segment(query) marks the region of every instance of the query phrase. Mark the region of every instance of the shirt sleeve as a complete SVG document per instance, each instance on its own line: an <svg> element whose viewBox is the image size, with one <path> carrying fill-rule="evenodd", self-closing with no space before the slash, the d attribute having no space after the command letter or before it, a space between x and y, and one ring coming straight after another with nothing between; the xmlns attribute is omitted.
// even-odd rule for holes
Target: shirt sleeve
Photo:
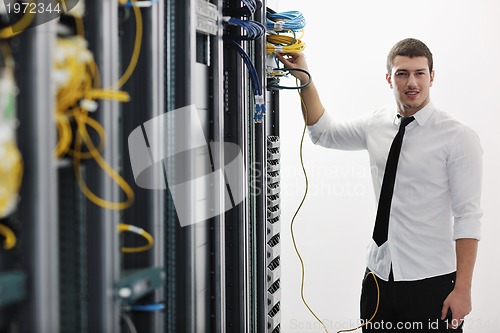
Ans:
<svg viewBox="0 0 500 333"><path fill-rule="evenodd" d="M349 121L334 121L326 110L320 119L315 124L308 127L310 137L313 143L328 148L346 150L361 150L367 148L366 133L371 117L370 113Z"/></svg>
<svg viewBox="0 0 500 333"><path fill-rule="evenodd" d="M451 148L448 163L448 171L454 220L454 240L465 238L471 238L479 240L481 237L481 224L480 220L482 216L480 205L482 186L482 157L483 153L478 136L471 128L464 127L456 136Z"/></svg>

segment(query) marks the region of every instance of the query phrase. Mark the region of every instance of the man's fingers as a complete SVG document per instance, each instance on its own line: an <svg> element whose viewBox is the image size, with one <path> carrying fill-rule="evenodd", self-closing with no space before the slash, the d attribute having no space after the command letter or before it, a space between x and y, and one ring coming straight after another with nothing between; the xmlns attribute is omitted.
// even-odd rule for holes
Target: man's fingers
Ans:
<svg viewBox="0 0 500 333"><path fill-rule="evenodd" d="M450 306L445 302L443 306L442 313L442 320L446 321L448 329L457 329L464 321L465 314L460 313L460 311L452 311Z"/></svg>
<svg viewBox="0 0 500 333"><path fill-rule="evenodd" d="M293 59L289 58L285 58L285 54L281 54L277 53L276 55L279 60L284 64L287 65L291 65L293 63Z"/></svg>
<svg viewBox="0 0 500 333"><path fill-rule="evenodd" d="M450 309L449 305L445 302L443 305L442 311L441 320L445 320L448 314L448 312ZM451 316L449 319L451 320Z"/></svg>
<svg viewBox="0 0 500 333"><path fill-rule="evenodd" d="M448 329L457 329L464 321L464 319L459 319L453 319L449 321L448 321L447 325Z"/></svg>
<svg viewBox="0 0 500 333"><path fill-rule="evenodd" d="M294 63L303 55L299 53L276 53L277 57L281 60L287 61L289 63Z"/></svg>

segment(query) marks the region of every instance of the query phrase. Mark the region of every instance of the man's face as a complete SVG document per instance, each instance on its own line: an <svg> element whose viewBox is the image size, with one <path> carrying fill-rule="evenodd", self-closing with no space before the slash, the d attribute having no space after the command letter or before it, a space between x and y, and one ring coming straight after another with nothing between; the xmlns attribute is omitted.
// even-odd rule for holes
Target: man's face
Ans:
<svg viewBox="0 0 500 333"><path fill-rule="evenodd" d="M396 56L393 62L392 70L390 74L386 74L386 79L393 90L398 107L400 113L405 116L411 116L429 103L429 91L434 79L434 71L430 72L427 57L415 57L411 58L406 56Z"/></svg>

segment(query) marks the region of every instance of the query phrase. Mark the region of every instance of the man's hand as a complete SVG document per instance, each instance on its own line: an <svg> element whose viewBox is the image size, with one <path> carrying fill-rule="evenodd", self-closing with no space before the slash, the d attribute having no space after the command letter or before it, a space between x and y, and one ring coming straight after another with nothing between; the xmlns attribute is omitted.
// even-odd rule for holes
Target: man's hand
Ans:
<svg viewBox="0 0 500 333"><path fill-rule="evenodd" d="M295 68L302 69L308 71L307 63L305 60L305 53L292 53L278 54L277 52L276 57L284 64L285 68ZM298 79L303 85L310 79L305 73L297 71L290 71L290 73Z"/></svg>
<svg viewBox="0 0 500 333"><path fill-rule="evenodd" d="M448 310L451 310L452 316L451 320L448 321L448 328L454 329L461 325L464 320L465 316L469 314L472 310L471 299L471 290L466 288L455 288L448 296L445 300L443 304L442 313L441 319L443 320L447 317Z"/></svg>
<svg viewBox="0 0 500 333"><path fill-rule="evenodd" d="M308 86L301 89L302 109L305 119L307 119L307 125L314 125L321 117L325 110L320 100L318 92L313 81L311 81ZM303 69L309 72L305 59L305 55L302 53L287 53L283 54L276 54L277 58L284 64L285 68ZM308 82L310 78L307 74L299 71L291 71L289 72L304 84Z"/></svg>
<svg viewBox="0 0 500 333"><path fill-rule="evenodd" d="M444 320L449 310L451 310L452 314L451 322L448 323L449 328L457 328L463 321L465 316L469 314L472 310L471 299L471 292L473 271L477 254L478 240L465 238L463 239L457 239L456 243L457 265L457 272L454 290L448 295L443 304L441 320Z"/></svg>

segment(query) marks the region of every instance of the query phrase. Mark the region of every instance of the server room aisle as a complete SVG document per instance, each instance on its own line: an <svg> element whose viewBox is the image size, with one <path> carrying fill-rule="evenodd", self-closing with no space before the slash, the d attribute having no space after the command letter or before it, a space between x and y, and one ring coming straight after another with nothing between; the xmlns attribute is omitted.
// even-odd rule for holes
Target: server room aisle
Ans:
<svg viewBox="0 0 500 333"><path fill-rule="evenodd" d="M172 332L280 332L280 156L279 101L280 79L291 74L278 67L274 52L300 52L304 46L298 37L306 21L298 12L278 13L259 0L2 0L0 8L0 333Z"/></svg>

